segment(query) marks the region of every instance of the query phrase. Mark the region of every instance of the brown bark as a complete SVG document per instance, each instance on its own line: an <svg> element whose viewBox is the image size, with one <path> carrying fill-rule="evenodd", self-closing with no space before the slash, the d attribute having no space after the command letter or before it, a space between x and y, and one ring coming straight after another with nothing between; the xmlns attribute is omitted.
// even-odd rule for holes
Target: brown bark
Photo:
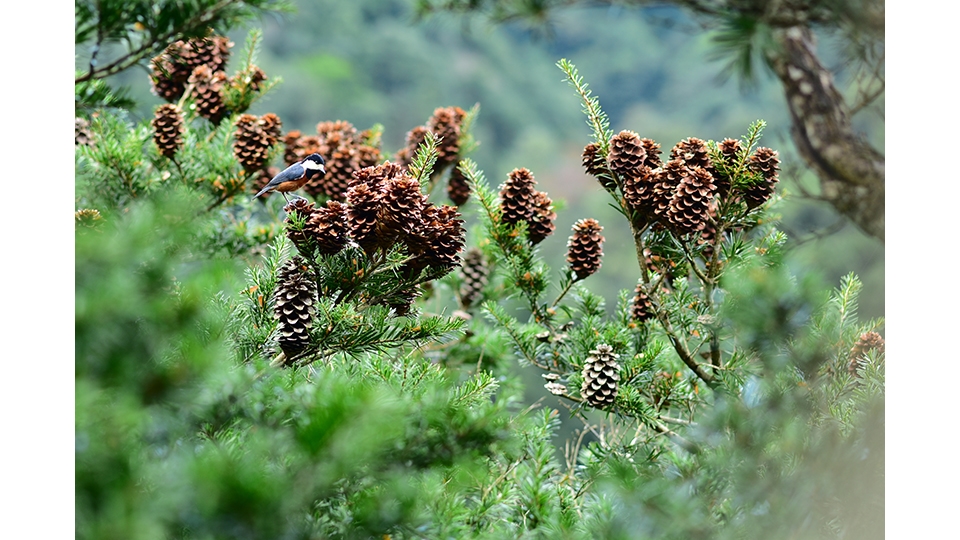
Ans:
<svg viewBox="0 0 960 540"><path fill-rule="evenodd" d="M782 83L792 119L792 134L794 142L803 158L819 177L822 197L867 234L884 241L885 157L853 130L844 99L834 86L832 73L822 65L816 54L814 35L809 28L795 26L773 31L778 46L767 54L767 60Z"/></svg>

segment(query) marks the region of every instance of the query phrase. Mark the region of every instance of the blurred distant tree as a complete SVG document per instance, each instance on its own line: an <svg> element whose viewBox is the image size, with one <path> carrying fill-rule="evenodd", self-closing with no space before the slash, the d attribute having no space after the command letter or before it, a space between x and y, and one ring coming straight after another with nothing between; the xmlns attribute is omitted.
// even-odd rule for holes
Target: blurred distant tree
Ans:
<svg viewBox="0 0 960 540"><path fill-rule="evenodd" d="M884 241L885 158L882 149L875 148L851 123L855 115L870 108L877 108L882 119L885 73L884 36L885 14L883 2L878 0L776 0L597 0L416 0L420 15L443 11L481 14L496 22L522 20L546 24L553 9L585 5L622 5L642 7L675 5L692 13L705 31L714 31L717 57L726 61L722 75L738 75L745 82L753 81L758 63L766 64L781 82L792 119L792 136L797 149L820 180L820 197L870 236ZM839 67L828 68L816 46L815 32L835 38L841 47Z"/></svg>

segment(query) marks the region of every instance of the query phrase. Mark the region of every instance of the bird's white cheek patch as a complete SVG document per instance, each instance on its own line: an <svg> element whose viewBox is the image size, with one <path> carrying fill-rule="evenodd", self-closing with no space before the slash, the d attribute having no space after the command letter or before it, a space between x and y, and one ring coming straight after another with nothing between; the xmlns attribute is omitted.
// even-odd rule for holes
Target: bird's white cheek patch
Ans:
<svg viewBox="0 0 960 540"><path fill-rule="evenodd" d="M324 171L324 167L321 164L308 160L303 163L303 167L307 170L315 170Z"/></svg>

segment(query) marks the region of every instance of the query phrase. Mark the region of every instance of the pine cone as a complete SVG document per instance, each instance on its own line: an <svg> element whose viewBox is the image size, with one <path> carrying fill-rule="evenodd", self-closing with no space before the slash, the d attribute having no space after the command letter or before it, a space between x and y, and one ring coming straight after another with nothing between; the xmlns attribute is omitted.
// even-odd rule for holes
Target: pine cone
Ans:
<svg viewBox="0 0 960 540"><path fill-rule="evenodd" d="M533 206L534 210L532 218L528 222L528 227L527 232L529 241L533 245L537 245L554 232L555 228L554 220L558 217L553 209L552 201L545 192L536 191L533 202Z"/></svg>
<svg viewBox="0 0 960 540"><path fill-rule="evenodd" d="M188 79L188 83L193 85L193 93L196 103L198 113L209 120L215 125L219 124L228 114L222 95L222 90L227 81L227 75L222 71L212 71L208 65L202 65L195 68Z"/></svg>
<svg viewBox="0 0 960 540"><path fill-rule="evenodd" d="M862 334L858 340L851 349L848 356L849 360L848 368L848 372L852 375L859 377L859 370L867 360L866 354L870 351L876 350L878 354L884 354L885 350L885 341L879 333L871 331Z"/></svg>
<svg viewBox="0 0 960 540"><path fill-rule="evenodd" d="M394 161L406 167L410 165L415 157L419 147L425 140L426 134L429 129L425 126L418 126L408 131L405 137L406 146L399 151L394 157Z"/></svg>
<svg viewBox="0 0 960 540"><path fill-rule="evenodd" d="M622 189L623 196L629 206L634 212L635 224L638 229L643 227L647 223L653 220L655 215L654 192L657 184L657 180L653 170L642 164L637 170L637 176L624 177Z"/></svg>
<svg viewBox="0 0 960 540"><path fill-rule="evenodd" d="M605 408L613 404L617 395L620 377L619 372L620 367L617 361L619 355L615 354L611 346L604 344L599 344L596 350L592 350L585 362L582 371L583 382L581 389L581 395L592 406L599 409Z"/></svg>
<svg viewBox="0 0 960 540"><path fill-rule="evenodd" d="M334 200L344 201L355 172L379 160L379 149L365 144L357 130L350 122L339 120L317 123L316 148L312 147L313 141L306 137L300 142L306 146L303 151L320 153L326 160L325 166L326 174L307 183L305 190L315 197L325 195Z"/></svg>
<svg viewBox="0 0 960 540"><path fill-rule="evenodd" d="M282 141L284 145L284 161L287 166L294 164L310 154L305 153L301 145L303 137L302 133L298 130L292 130L282 137Z"/></svg>
<svg viewBox="0 0 960 540"><path fill-rule="evenodd" d="M317 292L316 284L311 275L309 267L303 258L295 256L284 264L279 270L274 298L274 315L278 321L279 345L286 357L285 365L291 365L295 359L306 350L310 342L310 330L312 326Z"/></svg>
<svg viewBox="0 0 960 540"><path fill-rule="evenodd" d="M310 219L315 212L315 204L303 198L297 198L285 205L283 210L287 215L285 222L286 235L296 247L300 253L306 257L312 257L313 250L315 246L315 241L310 233L307 225Z"/></svg>
<svg viewBox="0 0 960 540"><path fill-rule="evenodd" d="M371 188L380 191L384 190L388 181L395 179L410 178L405 167L397 163L386 161L384 163L363 168L353 173L349 187L359 184L366 184Z"/></svg>
<svg viewBox="0 0 960 540"><path fill-rule="evenodd" d="M458 167L452 169L448 180L447 193L449 198L455 205L460 206L464 205L468 201L471 191L466 178Z"/></svg>
<svg viewBox="0 0 960 540"><path fill-rule="evenodd" d="M486 263L482 250L476 247L473 247L468 250L463 259L463 263L461 271L462 279L462 283L459 292L460 300L462 305L465 309L470 307L474 302L482 296L482 292L488 281L489 268Z"/></svg>
<svg viewBox="0 0 960 540"><path fill-rule="evenodd" d="M427 202L427 197L422 193L420 183L404 171L399 176L391 178L384 183L384 192L379 211L377 236L381 246L385 249L389 249L396 241L405 239L416 234L421 220L421 213Z"/></svg>
<svg viewBox="0 0 960 540"><path fill-rule="evenodd" d="M93 142L92 137L92 133L90 130L90 123L87 119L79 117L75 117L75 146L92 146Z"/></svg>
<svg viewBox="0 0 960 540"><path fill-rule="evenodd" d="M671 160L679 159L686 165L691 168L696 167L701 167L708 170L713 167L709 155L709 150L706 142L701 139L695 137L691 137L678 142L671 151Z"/></svg>
<svg viewBox="0 0 960 540"><path fill-rule="evenodd" d="M327 201L326 205L318 208L314 211L306 225L307 232L315 243L318 253L326 255L332 255L337 253L348 243L349 228L348 221L348 206L338 201Z"/></svg>
<svg viewBox="0 0 960 540"><path fill-rule="evenodd" d="M175 43L173 52L179 61L191 71L198 66L208 66L213 72L224 71L230 55L230 49L234 44L225 36L211 36L209 37L191 39L185 42L181 41Z"/></svg>
<svg viewBox="0 0 960 540"><path fill-rule="evenodd" d="M184 125L183 118L180 111L176 105L170 104L163 104L158 107L155 112L155 116L151 123L154 130L154 141L161 154L168 158L172 159L183 144L182 136L184 129Z"/></svg>
<svg viewBox="0 0 960 540"><path fill-rule="evenodd" d="M722 157L726 169L732 171L736 169L738 159L738 155L741 150L741 144L739 140L728 138L718 144L718 150ZM713 174L719 197L724 198L730 190L731 184L731 179L729 175L720 173L715 170L710 172Z"/></svg>
<svg viewBox="0 0 960 540"><path fill-rule="evenodd" d="M155 94L170 103L175 103L181 98L185 90L185 86L194 69L200 66L208 66L212 72L223 71L229 58L230 49L233 45L228 38L220 36L212 36L205 38L197 38L186 41L178 41L167 46L163 53L153 58L151 62L152 70L151 75L152 89Z"/></svg>
<svg viewBox="0 0 960 540"><path fill-rule="evenodd" d="M646 152L641 139L635 132L625 130L610 138L610 151L607 159L611 170L620 178L621 182L628 178L636 178L642 174L641 169L644 165L646 158Z"/></svg>
<svg viewBox="0 0 960 540"><path fill-rule="evenodd" d="M661 153L661 148L660 144L653 140L648 138L643 138L640 140L645 151L646 156L643 164L652 169L656 169L662 166Z"/></svg>
<svg viewBox="0 0 960 540"><path fill-rule="evenodd" d="M464 110L459 107L436 108L425 127L440 139L437 148L438 155L436 165L437 170L441 170L457 161L460 150L459 141L461 133L461 124L466 114Z"/></svg>
<svg viewBox="0 0 960 540"><path fill-rule="evenodd" d="M687 173L681 180L675 191L666 214L667 219L672 229L679 235L693 234L704 229L709 218L710 207L715 203L713 199L716 192L716 187L710 174L706 169L699 167L687 168Z"/></svg>
<svg viewBox="0 0 960 540"><path fill-rule="evenodd" d="M151 89L154 94L169 103L176 103L182 96L185 90L185 85L190 73L185 65L173 62L165 53L151 59Z"/></svg>
<svg viewBox="0 0 960 540"><path fill-rule="evenodd" d="M596 178L606 190L611 191L616 188L616 184L610 176L608 171L606 162L599 153L600 148L597 143L591 142L586 145L582 153L582 164L586 173Z"/></svg>
<svg viewBox="0 0 960 540"><path fill-rule="evenodd" d="M756 208L770 198L778 181L779 161L778 152L766 147L759 147L749 159L748 170L761 175L762 179L759 183L749 186L742 195L749 209Z"/></svg>
<svg viewBox="0 0 960 540"><path fill-rule="evenodd" d="M456 207L447 205L438 207L428 203L422 210L422 223L417 232L408 239L408 246L416 258L408 269L416 273L424 267L430 267L435 269L449 271L461 264L459 253L464 248L464 233L463 222Z"/></svg>
<svg viewBox="0 0 960 540"><path fill-rule="evenodd" d="M535 210L534 206L536 197L536 181L532 173L526 167L510 171L506 182L500 186L500 207L502 214L502 222L508 225L515 225L521 222L529 222L533 217Z"/></svg>
<svg viewBox="0 0 960 540"><path fill-rule="evenodd" d="M636 287L632 305L631 316L632 320L642 323L650 319L654 316L654 312L653 305L649 297L644 290L643 283L639 282Z"/></svg>
<svg viewBox="0 0 960 540"><path fill-rule="evenodd" d="M261 170L267 161L271 148L276 144L280 130L280 119L274 114L270 113L259 118L250 114L241 114L235 123L236 129L234 136L235 140L233 147L234 154L247 172L254 173Z"/></svg>
<svg viewBox="0 0 960 540"><path fill-rule="evenodd" d="M584 218L575 223L573 227L573 233L568 242L567 261L576 276L575 280L582 280L596 272L601 266L603 236L599 233L604 229L594 218Z"/></svg>
<svg viewBox="0 0 960 540"><path fill-rule="evenodd" d="M376 236L377 220L381 204L382 192L365 183L358 183L347 190L345 199L348 207L347 215L349 227L349 235L355 241L368 253L372 253L378 245L378 240Z"/></svg>
<svg viewBox="0 0 960 540"><path fill-rule="evenodd" d="M675 190L682 180L688 173L687 168L682 160L673 159L655 172L654 185L648 196L644 193L641 197L641 206L652 208L655 218L665 221L667 211L673 198Z"/></svg>

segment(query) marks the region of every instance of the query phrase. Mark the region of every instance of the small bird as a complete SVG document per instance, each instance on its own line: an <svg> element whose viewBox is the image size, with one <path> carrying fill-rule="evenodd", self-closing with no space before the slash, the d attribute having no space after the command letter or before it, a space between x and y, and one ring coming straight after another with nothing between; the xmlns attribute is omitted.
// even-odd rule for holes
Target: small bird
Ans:
<svg viewBox="0 0 960 540"><path fill-rule="evenodd" d="M278 174L259 191L253 198L257 198L268 192L280 192L289 203L285 192L294 191L304 186L307 182L316 177L322 177L325 173L325 160L319 153L313 153L302 160L290 166Z"/></svg>

